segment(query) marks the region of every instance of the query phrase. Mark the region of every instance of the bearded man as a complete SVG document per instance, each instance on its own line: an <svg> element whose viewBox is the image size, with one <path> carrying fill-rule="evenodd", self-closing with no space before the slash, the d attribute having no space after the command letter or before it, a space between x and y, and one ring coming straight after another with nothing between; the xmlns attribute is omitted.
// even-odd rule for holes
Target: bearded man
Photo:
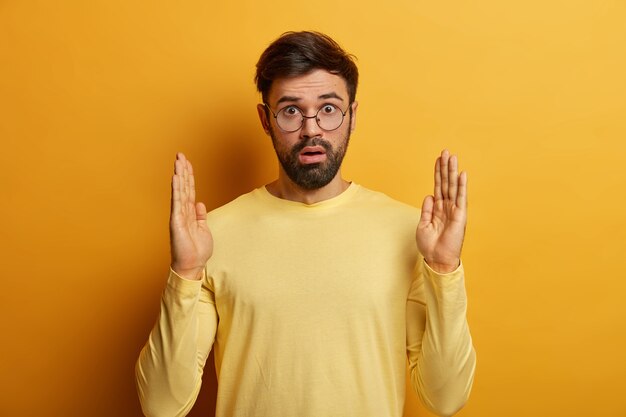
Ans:
<svg viewBox="0 0 626 417"><path fill-rule="evenodd" d="M351 56L328 36L314 32L292 32L282 35L265 50L257 63L256 82L263 101L257 108L262 128L271 137L278 161L278 179L208 213L203 203L195 202L195 182L191 163L181 154L177 154L172 182L171 243L171 269L162 298L160 315L136 364L136 379L143 412L148 416L185 416L199 393L205 361L213 347L218 381L216 417L399 417L403 415L407 358L413 388L428 408L440 415L452 415L465 404L471 389L475 366L475 354L466 319L466 295L460 258L467 215L467 175L458 171L458 159L444 150L436 160L434 194L425 198L421 211L342 178L341 164L356 123L358 70Z"/></svg>

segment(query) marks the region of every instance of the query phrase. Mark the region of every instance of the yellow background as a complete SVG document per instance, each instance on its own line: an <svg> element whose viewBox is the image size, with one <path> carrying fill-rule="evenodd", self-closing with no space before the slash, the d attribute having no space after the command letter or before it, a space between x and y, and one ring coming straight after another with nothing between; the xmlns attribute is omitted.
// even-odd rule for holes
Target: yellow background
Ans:
<svg viewBox="0 0 626 417"><path fill-rule="evenodd" d="M140 416L133 379L133 363L154 321L169 262L168 243L169 184L175 151L184 151L197 167L200 199L211 209L275 177L274 151L258 124L255 106L259 99L252 82L255 61L267 44L285 30L313 29L327 32L358 57L360 76L358 124L343 169L347 178L417 206L432 188L432 163L444 146L459 154L462 167L469 172L470 219L464 252L469 300L469 319L479 359L472 398L459 416L626 416L624 385L626 374L625 238L626 140L626 6L623 1L581 0L479 1L395 1L319 0L311 2L239 1L134 2L112 1L32 1L0 0L0 127L2 288L0 292L0 416ZM215 379L205 378L207 384L192 416L211 416ZM411 393L407 401L406 416L428 416Z"/></svg>

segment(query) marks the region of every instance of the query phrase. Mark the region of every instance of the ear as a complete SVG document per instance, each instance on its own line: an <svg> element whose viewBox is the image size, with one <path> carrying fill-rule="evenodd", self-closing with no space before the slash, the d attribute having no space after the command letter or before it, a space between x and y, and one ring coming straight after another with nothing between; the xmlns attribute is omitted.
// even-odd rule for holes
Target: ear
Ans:
<svg viewBox="0 0 626 417"><path fill-rule="evenodd" d="M269 123L270 123L267 116L267 110L264 104L258 104L257 106L257 110L260 121L263 129L268 136L270 133L270 127Z"/></svg>
<svg viewBox="0 0 626 417"><path fill-rule="evenodd" d="M356 117L358 105L358 101L354 101L351 105L352 110L352 114L350 128L350 133L351 133L355 130L356 126Z"/></svg>

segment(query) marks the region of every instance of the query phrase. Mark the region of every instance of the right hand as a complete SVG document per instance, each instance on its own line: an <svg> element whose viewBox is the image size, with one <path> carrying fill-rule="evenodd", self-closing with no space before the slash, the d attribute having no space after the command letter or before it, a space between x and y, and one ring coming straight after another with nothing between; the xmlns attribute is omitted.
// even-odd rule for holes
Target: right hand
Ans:
<svg viewBox="0 0 626 417"><path fill-rule="evenodd" d="M172 178L172 189L170 227L171 269L185 279L200 280L202 277L202 272L213 251L213 239L206 222L207 215L206 206L202 202L195 203L195 184L192 166L182 153L176 153L175 172Z"/></svg>

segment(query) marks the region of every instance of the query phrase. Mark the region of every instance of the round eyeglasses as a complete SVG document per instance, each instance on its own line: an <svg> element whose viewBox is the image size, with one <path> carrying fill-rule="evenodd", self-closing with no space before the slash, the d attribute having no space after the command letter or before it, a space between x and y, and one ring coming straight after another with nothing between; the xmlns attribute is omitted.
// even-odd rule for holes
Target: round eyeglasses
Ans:
<svg viewBox="0 0 626 417"><path fill-rule="evenodd" d="M277 124L280 129L288 133L297 131L302 128L305 119L315 119L319 127L326 131L332 131L338 129L342 124L345 116L348 110L344 111L332 104L325 104L319 108L314 116L305 116L300 108L294 105L289 105L281 109L275 114L268 104L264 103L266 107L272 114L275 119Z"/></svg>

